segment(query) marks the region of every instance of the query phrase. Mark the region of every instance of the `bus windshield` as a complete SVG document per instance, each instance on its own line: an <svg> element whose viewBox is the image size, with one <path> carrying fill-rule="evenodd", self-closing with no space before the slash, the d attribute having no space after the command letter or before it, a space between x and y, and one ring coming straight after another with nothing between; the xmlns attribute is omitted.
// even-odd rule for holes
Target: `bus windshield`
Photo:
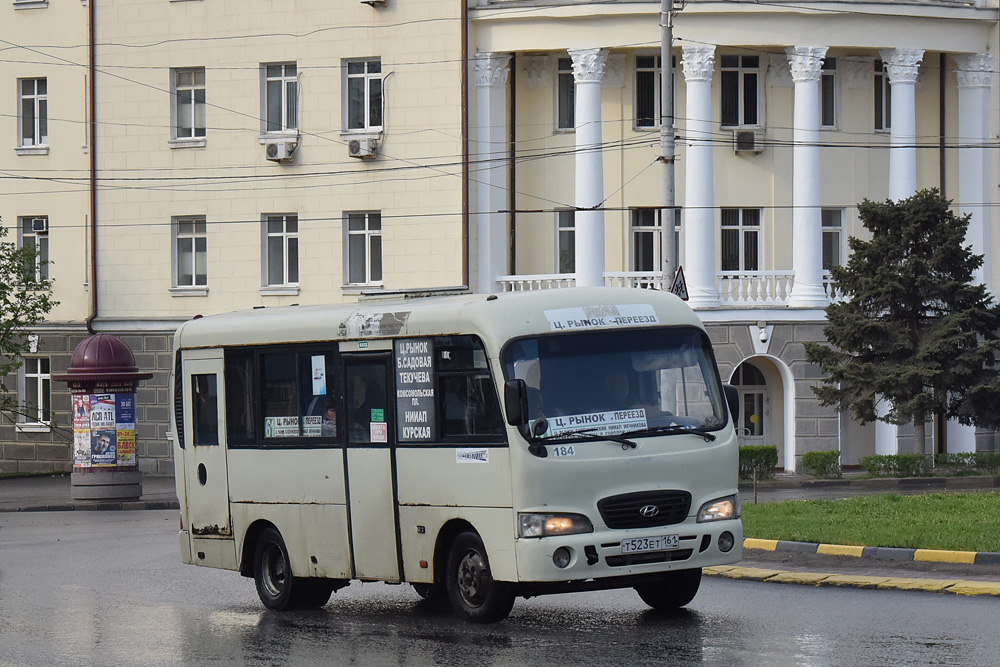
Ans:
<svg viewBox="0 0 1000 667"><path fill-rule="evenodd" d="M703 332L693 327L666 327L646 329L591 331L549 335L515 340L503 350L501 361L506 379L523 379L527 387L528 425L544 417L545 431L533 434L543 439L579 433L594 436L651 433L668 428L711 430L722 428L726 422L724 403L709 340Z"/></svg>

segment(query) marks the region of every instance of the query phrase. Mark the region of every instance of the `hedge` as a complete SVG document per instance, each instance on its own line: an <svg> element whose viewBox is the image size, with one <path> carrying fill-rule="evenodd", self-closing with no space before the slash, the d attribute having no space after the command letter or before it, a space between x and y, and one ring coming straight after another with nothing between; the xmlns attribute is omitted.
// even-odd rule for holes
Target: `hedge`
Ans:
<svg viewBox="0 0 1000 667"><path fill-rule="evenodd" d="M835 450L833 451L815 451L805 453L802 457L802 465L805 472L813 477L824 479L842 478L842 469L840 461L840 452Z"/></svg>
<svg viewBox="0 0 1000 667"><path fill-rule="evenodd" d="M772 478L778 461L777 446L758 445L760 446L739 446L739 474L741 479L748 480L754 479L754 473L756 470L756 481L764 480Z"/></svg>
<svg viewBox="0 0 1000 667"><path fill-rule="evenodd" d="M877 455L862 457L859 464L871 477L913 477L926 475L926 461L924 456L920 454L899 454L895 455Z"/></svg>

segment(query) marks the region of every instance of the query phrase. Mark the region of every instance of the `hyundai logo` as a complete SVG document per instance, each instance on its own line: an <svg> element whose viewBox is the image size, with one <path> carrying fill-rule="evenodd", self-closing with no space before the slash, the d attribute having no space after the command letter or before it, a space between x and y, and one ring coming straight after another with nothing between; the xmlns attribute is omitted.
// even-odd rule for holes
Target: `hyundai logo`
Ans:
<svg viewBox="0 0 1000 667"><path fill-rule="evenodd" d="M644 506L639 509L639 513L646 518L651 518L655 516L659 513L659 509L656 505L650 504Z"/></svg>

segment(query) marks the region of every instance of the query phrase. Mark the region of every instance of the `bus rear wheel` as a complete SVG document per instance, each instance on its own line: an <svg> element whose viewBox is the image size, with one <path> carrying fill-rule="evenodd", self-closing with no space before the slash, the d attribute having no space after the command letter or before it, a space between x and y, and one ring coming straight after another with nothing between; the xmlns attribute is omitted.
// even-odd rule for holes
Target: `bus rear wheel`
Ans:
<svg viewBox="0 0 1000 667"><path fill-rule="evenodd" d="M691 602L699 590L702 574L701 568L682 570L665 573L665 577L653 583L636 586L635 589L643 601L652 608L659 610L671 610L680 608Z"/></svg>
<svg viewBox="0 0 1000 667"><path fill-rule="evenodd" d="M257 541L254 554L254 578L259 598L266 608L273 610L304 609L315 609L323 606L328 602L335 588L335 581L327 579L299 578L293 576L286 546L279 531L272 526L264 530Z"/></svg>
<svg viewBox="0 0 1000 667"><path fill-rule="evenodd" d="M453 608L459 617L467 621L481 623L497 622L507 617L512 609L515 597L509 584L498 582L493 579L486 550L481 539L477 533L469 531L458 535L452 543L448 555L446 569L446 588Z"/></svg>

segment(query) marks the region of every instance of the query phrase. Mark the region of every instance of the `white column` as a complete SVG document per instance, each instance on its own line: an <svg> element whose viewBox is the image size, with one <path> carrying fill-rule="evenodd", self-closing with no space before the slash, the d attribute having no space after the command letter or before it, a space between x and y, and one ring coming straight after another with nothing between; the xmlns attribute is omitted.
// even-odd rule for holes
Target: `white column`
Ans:
<svg viewBox="0 0 1000 667"><path fill-rule="evenodd" d="M575 170L575 261L577 286L604 286L605 257L604 210L592 210L603 205L604 191L601 113L601 84L608 55L608 49L572 49L568 51L572 59L575 84L575 131L576 147Z"/></svg>
<svg viewBox="0 0 1000 667"><path fill-rule="evenodd" d="M891 115L890 160L889 170L890 174L889 198L893 200L905 199L915 194L917 188L916 173L916 125L915 88L919 65L925 51L921 49L889 49L880 51L881 58L887 66L891 88Z"/></svg>
<svg viewBox="0 0 1000 667"><path fill-rule="evenodd" d="M958 112L959 134L958 163L959 187L958 201L960 215L971 215L966 241L972 246L973 253L984 255L984 265L977 271L976 278L981 284L990 285L990 217L988 203L990 196L991 169L988 150L990 113L989 108L989 98L992 79L993 56L989 54L954 55L958 85Z"/></svg>
<svg viewBox="0 0 1000 667"><path fill-rule="evenodd" d="M797 46L786 49L794 87L793 152L793 251L792 266L795 277L789 303L794 307L822 308L830 304L823 287L822 250L821 183L819 137L820 120L819 89L822 62L828 47L809 47Z"/></svg>
<svg viewBox="0 0 1000 667"><path fill-rule="evenodd" d="M492 53L477 53L474 60L477 95L477 117L475 163L472 172L476 188L476 224L478 235L478 293L490 293L499 291L498 277L507 273L507 245L506 214L500 212L507 208L508 176L506 166L506 89L510 56Z"/></svg>
<svg viewBox="0 0 1000 667"><path fill-rule="evenodd" d="M958 202L960 215L971 215L966 240L974 253L984 255L984 264L976 272L976 282L990 286L991 282L990 268L991 262L990 214L987 203L990 197L991 168L986 145L989 140L989 97L992 80L993 58L991 54L965 54L954 56L958 88L958 115L959 133L958 163L959 189ZM947 448L949 452L976 452L975 427L963 425L952 419L947 425Z"/></svg>
<svg viewBox="0 0 1000 667"><path fill-rule="evenodd" d="M713 146L715 142L712 118L712 77L714 69L714 46L684 46L682 63L686 88L685 135L686 150L684 158L685 174L684 224L685 228L685 279L691 307L717 307L720 303L715 281L716 224L713 177Z"/></svg>

